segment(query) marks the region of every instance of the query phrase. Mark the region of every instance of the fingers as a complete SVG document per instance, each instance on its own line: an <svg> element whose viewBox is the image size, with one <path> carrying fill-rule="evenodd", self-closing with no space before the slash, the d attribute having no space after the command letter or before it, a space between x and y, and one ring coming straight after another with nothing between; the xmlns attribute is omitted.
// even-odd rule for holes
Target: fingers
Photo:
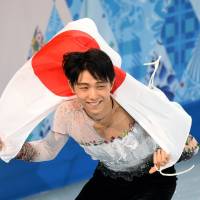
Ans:
<svg viewBox="0 0 200 200"><path fill-rule="evenodd" d="M157 152L155 151L153 155L153 161L154 165L157 165Z"/></svg>
<svg viewBox="0 0 200 200"><path fill-rule="evenodd" d="M152 167L149 171L150 175L151 174L157 171L157 169L160 169L160 167L166 165L168 162L170 157L169 156L165 151L159 148L154 152L153 157L154 167Z"/></svg>
<svg viewBox="0 0 200 200"><path fill-rule="evenodd" d="M0 151L1 151L3 147L3 143L1 139L0 140Z"/></svg>
<svg viewBox="0 0 200 200"><path fill-rule="evenodd" d="M167 164L169 160L169 156L165 151L161 149L161 162L160 160L161 164L159 165L163 166Z"/></svg>
<svg viewBox="0 0 200 200"><path fill-rule="evenodd" d="M154 166L155 167L151 167L151 169L149 171L150 174L152 174L156 172L157 170L158 169Z"/></svg>
<svg viewBox="0 0 200 200"><path fill-rule="evenodd" d="M169 155L163 150L159 148L160 149L156 149L158 150L154 152L154 165L155 165L159 168L161 167L159 166L163 166L166 165L169 160Z"/></svg>
<svg viewBox="0 0 200 200"><path fill-rule="evenodd" d="M188 151L192 151L196 149L198 145L198 143L194 137L190 136L189 138L188 136L187 144L185 146L185 150Z"/></svg>
<svg viewBox="0 0 200 200"><path fill-rule="evenodd" d="M197 142L193 137L192 140L191 140L189 145L190 145L192 149L195 149L196 148L198 143Z"/></svg>

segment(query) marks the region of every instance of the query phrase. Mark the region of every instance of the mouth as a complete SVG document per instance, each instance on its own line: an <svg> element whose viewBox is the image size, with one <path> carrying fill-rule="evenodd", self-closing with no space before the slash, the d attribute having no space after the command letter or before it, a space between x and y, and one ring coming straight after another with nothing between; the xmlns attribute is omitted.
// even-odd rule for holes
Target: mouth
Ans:
<svg viewBox="0 0 200 200"><path fill-rule="evenodd" d="M86 104L92 107L95 107L99 105L102 101L94 101L92 102L86 102Z"/></svg>

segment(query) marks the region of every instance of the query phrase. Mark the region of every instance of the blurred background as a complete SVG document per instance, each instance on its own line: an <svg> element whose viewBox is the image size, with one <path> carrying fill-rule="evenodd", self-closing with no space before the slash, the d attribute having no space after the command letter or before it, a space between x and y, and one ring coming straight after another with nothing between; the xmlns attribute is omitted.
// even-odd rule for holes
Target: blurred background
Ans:
<svg viewBox="0 0 200 200"><path fill-rule="evenodd" d="M17 0L13 1L9 0L0 0L0 23L1 27L0 36L0 93L2 93L4 88L17 70L36 52L70 21L86 17L92 18L95 22L101 34L111 47L118 51L122 58L122 68L126 71L145 84L147 84L154 68L142 65L147 62L157 59L161 55L161 62L155 78L155 85L161 89L168 97L170 100L180 102L186 110L192 116L193 120L191 133L200 141L200 131L199 127L200 121L200 42L200 0L194 0L76 0ZM19 199L66 199L73 200L80 190L83 185L91 176L97 162L90 159L71 138L56 159L50 162L36 163L29 163L14 160L7 164L0 160L0 200ZM194 159L177 165L178 170L184 169L195 163L197 167L187 174L180 176L177 189L173 199L200 200L200 193L197 188L200 183L199 167L200 155L198 154ZM35 140L43 138L48 132L50 128L52 120L52 113L38 125L29 136L28 140Z"/></svg>

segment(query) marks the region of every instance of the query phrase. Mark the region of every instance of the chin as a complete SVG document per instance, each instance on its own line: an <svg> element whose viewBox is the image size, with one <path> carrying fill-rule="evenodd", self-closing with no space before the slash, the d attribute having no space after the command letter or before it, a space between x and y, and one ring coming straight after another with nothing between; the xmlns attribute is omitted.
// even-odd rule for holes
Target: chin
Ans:
<svg viewBox="0 0 200 200"><path fill-rule="evenodd" d="M87 109L88 112L94 115L97 115L102 114L102 109Z"/></svg>
<svg viewBox="0 0 200 200"><path fill-rule="evenodd" d="M85 110L89 113L91 113L93 115L99 115L103 113L103 108L101 106L98 108L94 108L88 107L87 106Z"/></svg>

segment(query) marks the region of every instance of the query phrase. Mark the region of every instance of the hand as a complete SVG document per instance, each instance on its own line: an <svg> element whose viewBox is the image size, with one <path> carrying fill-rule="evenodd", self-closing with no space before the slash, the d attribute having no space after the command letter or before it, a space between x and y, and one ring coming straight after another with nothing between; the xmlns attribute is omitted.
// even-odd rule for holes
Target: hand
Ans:
<svg viewBox="0 0 200 200"><path fill-rule="evenodd" d="M152 168L149 170L150 175L151 174L157 171L158 168L159 170L161 165L162 166L166 165L169 160L170 156L163 150L159 148L154 152L153 159L154 167L150 167Z"/></svg>
<svg viewBox="0 0 200 200"><path fill-rule="evenodd" d="M3 147L3 143L0 137L0 151L1 151Z"/></svg>
<svg viewBox="0 0 200 200"><path fill-rule="evenodd" d="M20 151L15 158L18 159L26 161L32 161L34 159L34 155L35 157L37 153L36 151L32 146L30 143L26 142L27 143L24 143Z"/></svg>
<svg viewBox="0 0 200 200"><path fill-rule="evenodd" d="M185 146L184 149L186 152L190 152L191 150L191 152L195 150L198 146L198 142L196 140L193 136L189 135Z"/></svg>

